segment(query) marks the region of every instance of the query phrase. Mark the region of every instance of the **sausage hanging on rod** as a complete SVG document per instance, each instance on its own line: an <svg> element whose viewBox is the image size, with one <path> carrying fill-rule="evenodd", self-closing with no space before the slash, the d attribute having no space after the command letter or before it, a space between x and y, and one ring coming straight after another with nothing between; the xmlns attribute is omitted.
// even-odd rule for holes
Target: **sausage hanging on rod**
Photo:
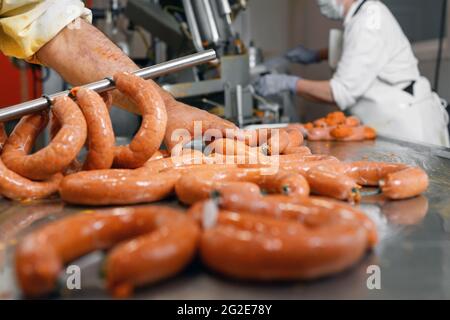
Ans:
<svg viewBox="0 0 450 320"><path fill-rule="evenodd" d="M44 180L49 178L55 174L64 171L76 157L83 146L87 136L87 128L85 118L76 103L68 97L57 98L52 109L53 114L61 125L61 128L49 145L33 154L28 154L38 134L47 125L48 117L45 113L23 117L5 144L2 156L2 160L8 168L22 176L35 180ZM37 127L36 122L40 122Z"/></svg>
<svg viewBox="0 0 450 320"><path fill-rule="evenodd" d="M117 73L114 77L117 89L131 99L140 110L142 117L142 123L140 128L129 145L116 147L115 156L113 166L116 168L126 168L133 169L141 167L160 147L164 137L167 123L167 115L165 106L163 101L159 94L151 84L137 76L127 73Z"/></svg>

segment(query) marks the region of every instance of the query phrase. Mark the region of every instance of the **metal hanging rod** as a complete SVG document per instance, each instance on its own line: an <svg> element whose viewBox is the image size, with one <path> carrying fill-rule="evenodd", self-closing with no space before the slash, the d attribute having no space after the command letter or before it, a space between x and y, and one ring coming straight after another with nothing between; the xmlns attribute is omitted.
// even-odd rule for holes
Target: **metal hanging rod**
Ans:
<svg viewBox="0 0 450 320"><path fill-rule="evenodd" d="M134 74L144 79L148 79L157 77L172 73L199 65L216 59L216 52L213 50L207 50L202 52L197 53L165 62L135 71ZM19 118L25 115L41 111L50 107L55 98L69 95L70 90L64 91L12 106L6 108L0 109L0 122L3 122ZM106 77L105 79L82 86L100 93L111 90L115 88L114 84Z"/></svg>

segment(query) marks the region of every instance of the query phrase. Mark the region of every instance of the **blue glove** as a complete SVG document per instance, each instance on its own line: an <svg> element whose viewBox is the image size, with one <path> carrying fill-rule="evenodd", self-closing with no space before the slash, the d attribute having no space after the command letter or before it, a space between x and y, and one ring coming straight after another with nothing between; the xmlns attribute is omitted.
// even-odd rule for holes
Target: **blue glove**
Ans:
<svg viewBox="0 0 450 320"><path fill-rule="evenodd" d="M320 54L318 50L315 50L309 49L301 45L299 45L299 46L289 51L285 54L285 56L290 62L304 64L306 65L320 62Z"/></svg>
<svg viewBox="0 0 450 320"><path fill-rule="evenodd" d="M289 91L295 94L297 87L297 83L300 78L296 76L293 76L281 74L270 74L260 78L254 85L254 87L257 93L263 96L267 96L277 94L283 91Z"/></svg>

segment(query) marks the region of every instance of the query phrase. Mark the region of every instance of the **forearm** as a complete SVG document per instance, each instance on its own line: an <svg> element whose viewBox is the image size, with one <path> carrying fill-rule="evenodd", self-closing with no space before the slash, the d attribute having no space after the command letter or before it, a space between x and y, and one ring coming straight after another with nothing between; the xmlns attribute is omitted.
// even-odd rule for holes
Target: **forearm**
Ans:
<svg viewBox="0 0 450 320"><path fill-rule="evenodd" d="M97 28L82 20L78 20L79 28L71 28L67 27L48 43L37 52L37 59L43 64L55 70L68 82L73 85L80 85L96 81L120 71L129 72L137 70L138 66L101 32ZM115 104L132 112L138 112L134 105L118 92L114 90L113 95ZM175 102L172 96L161 88L155 83L151 81L158 89L166 104L170 108Z"/></svg>
<svg viewBox="0 0 450 320"><path fill-rule="evenodd" d="M302 79L300 79L297 83L296 91L297 95L309 100L317 102L334 104L335 102L330 84L330 81L317 81Z"/></svg>

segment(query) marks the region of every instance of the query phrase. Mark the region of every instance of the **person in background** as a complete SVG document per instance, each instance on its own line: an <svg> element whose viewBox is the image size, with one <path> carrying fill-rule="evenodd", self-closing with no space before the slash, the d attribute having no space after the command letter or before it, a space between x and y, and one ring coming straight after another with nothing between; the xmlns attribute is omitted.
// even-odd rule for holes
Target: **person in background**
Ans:
<svg viewBox="0 0 450 320"><path fill-rule="evenodd" d="M31 63L44 65L53 69L61 75L63 79L72 85L76 86L100 80L117 72L131 72L137 70L138 66L101 32L90 24L93 16L81 0L0 0L0 51L9 56L25 60ZM210 128L224 131L228 129L235 129L234 124L219 118L207 112L178 102L167 92L162 89L153 81L149 80L158 90L165 103L168 116L168 127L175 129L186 129L193 135L193 121L201 121L203 132ZM113 91L113 104L132 112L138 113L137 109L127 98L117 91ZM165 143L170 148L178 142L165 139ZM174 128L173 123L181 123L184 128Z"/></svg>
<svg viewBox="0 0 450 320"><path fill-rule="evenodd" d="M344 31L341 57L334 75L330 80L322 81L311 80L296 76L281 74L269 74L259 79L255 85L256 91L262 95L272 95L287 90L307 99L328 104L336 104L339 108L359 117L366 124L375 128L379 133L401 139L438 145L449 147L448 118L444 102L432 91L429 81L420 75L418 61L414 55L411 45L394 16L382 2L375 0L317 0L321 12L325 17L343 22ZM301 45L281 57L270 61L269 67L281 60L303 64L318 63L328 58L327 50L310 50Z"/></svg>

